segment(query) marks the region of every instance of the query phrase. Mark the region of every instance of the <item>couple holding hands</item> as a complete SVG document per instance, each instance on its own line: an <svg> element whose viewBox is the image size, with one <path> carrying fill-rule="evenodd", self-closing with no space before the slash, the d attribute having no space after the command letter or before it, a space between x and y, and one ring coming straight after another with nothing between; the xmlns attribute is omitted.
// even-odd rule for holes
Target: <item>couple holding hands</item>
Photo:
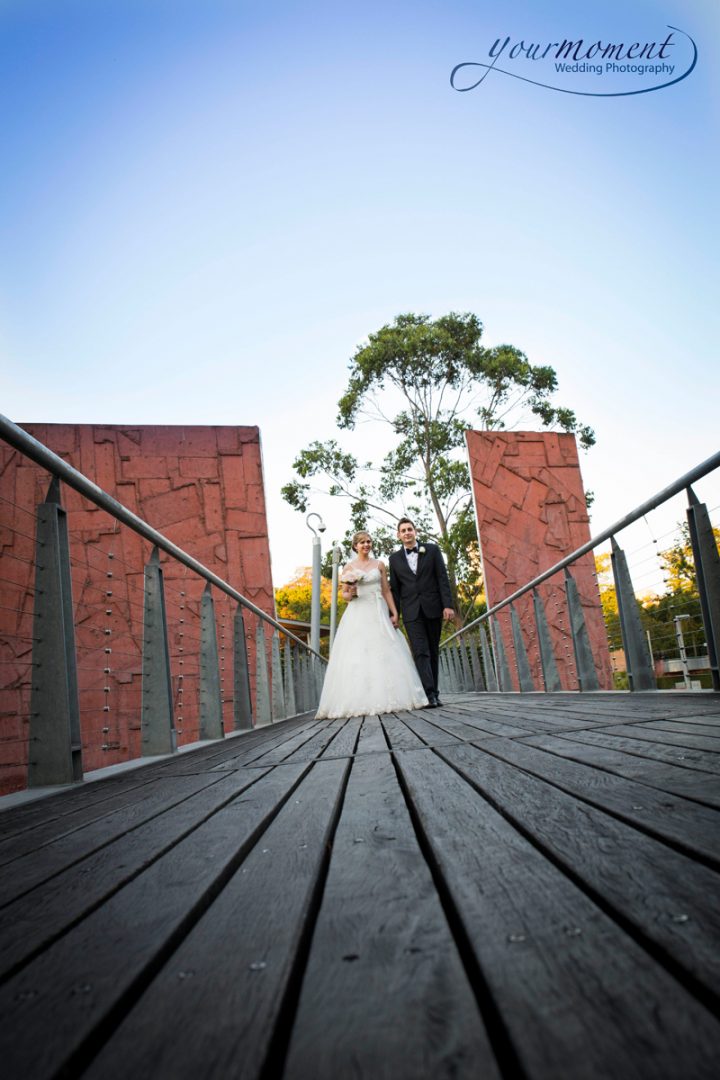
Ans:
<svg viewBox="0 0 720 1080"><path fill-rule="evenodd" d="M320 720L439 706L438 687L439 642L443 620L454 617L449 579L439 548L435 544L418 542L414 524L408 517L398 522L398 537L402 546L389 557L389 575L383 563L372 557L372 539L367 531L354 534L352 546L357 556L344 567L341 577L343 597L349 601L336 635L316 716ZM401 614L412 649L412 656L398 625Z"/></svg>

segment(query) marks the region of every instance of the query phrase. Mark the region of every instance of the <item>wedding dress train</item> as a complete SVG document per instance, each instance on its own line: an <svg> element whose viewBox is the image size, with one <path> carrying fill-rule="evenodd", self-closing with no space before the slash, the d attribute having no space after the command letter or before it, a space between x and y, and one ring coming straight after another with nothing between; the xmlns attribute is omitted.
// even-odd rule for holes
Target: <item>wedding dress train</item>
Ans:
<svg viewBox="0 0 720 1080"><path fill-rule="evenodd" d="M413 709L424 707L428 702L403 633L393 628L382 593L380 569L374 568L366 572L357 586L357 596L349 602L338 627L326 673L321 698L316 715L317 719L329 719Z"/></svg>

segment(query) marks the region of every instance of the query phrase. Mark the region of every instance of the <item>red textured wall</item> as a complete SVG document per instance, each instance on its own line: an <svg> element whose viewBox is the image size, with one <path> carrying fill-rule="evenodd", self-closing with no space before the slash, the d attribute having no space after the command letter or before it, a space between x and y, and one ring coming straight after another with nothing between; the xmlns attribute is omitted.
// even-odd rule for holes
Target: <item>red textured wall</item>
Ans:
<svg viewBox="0 0 720 1080"><path fill-rule="evenodd" d="M524 432L466 432L466 436L488 605L495 605L590 539L589 522L575 439L571 434ZM585 555L570 568L578 587L601 689L613 689L610 660L592 553ZM569 630L562 572L537 589L544 603L563 689L577 690L574 654ZM530 594L515 602L536 688L544 689L536 637L532 598ZM517 689L509 609L498 613L513 680Z"/></svg>
<svg viewBox="0 0 720 1080"><path fill-rule="evenodd" d="M30 424L22 427L271 615L274 611L259 432L256 427L113 426ZM63 506L68 512L84 767L87 771L140 755L141 627L143 623L143 569L152 545L63 484ZM34 507L45 499L50 475L4 444L0 444L0 741L0 793L26 786L34 568ZM198 679L199 603L205 582L162 554L178 743L193 742L199 737ZM213 589L223 678L225 731L233 727L233 671L232 626L235 603ZM255 652L249 641L251 681L254 685ZM246 628L254 631L255 619L245 616Z"/></svg>

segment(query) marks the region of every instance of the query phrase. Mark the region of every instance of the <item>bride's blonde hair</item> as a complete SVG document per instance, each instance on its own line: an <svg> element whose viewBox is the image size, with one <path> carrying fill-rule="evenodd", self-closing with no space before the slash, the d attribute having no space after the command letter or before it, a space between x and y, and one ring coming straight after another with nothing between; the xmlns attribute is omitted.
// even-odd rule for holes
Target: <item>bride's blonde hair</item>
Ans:
<svg viewBox="0 0 720 1080"><path fill-rule="evenodd" d="M353 551L357 552L357 544L361 538L366 537L372 541L372 538L370 534L367 530L360 530L354 534L352 540L351 547Z"/></svg>

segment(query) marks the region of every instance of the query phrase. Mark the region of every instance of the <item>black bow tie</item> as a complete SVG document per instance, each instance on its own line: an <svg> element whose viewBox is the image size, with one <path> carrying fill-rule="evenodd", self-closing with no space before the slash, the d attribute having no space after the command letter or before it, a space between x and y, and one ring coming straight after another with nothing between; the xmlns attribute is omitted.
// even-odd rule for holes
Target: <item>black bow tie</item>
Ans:
<svg viewBox="0 0 720 1080"><path fill-rule="evenodd" d="M417 555L419 552L419 548L417 545L412 548L408 549L406 549L406 554L416 553Z"/></svg>

